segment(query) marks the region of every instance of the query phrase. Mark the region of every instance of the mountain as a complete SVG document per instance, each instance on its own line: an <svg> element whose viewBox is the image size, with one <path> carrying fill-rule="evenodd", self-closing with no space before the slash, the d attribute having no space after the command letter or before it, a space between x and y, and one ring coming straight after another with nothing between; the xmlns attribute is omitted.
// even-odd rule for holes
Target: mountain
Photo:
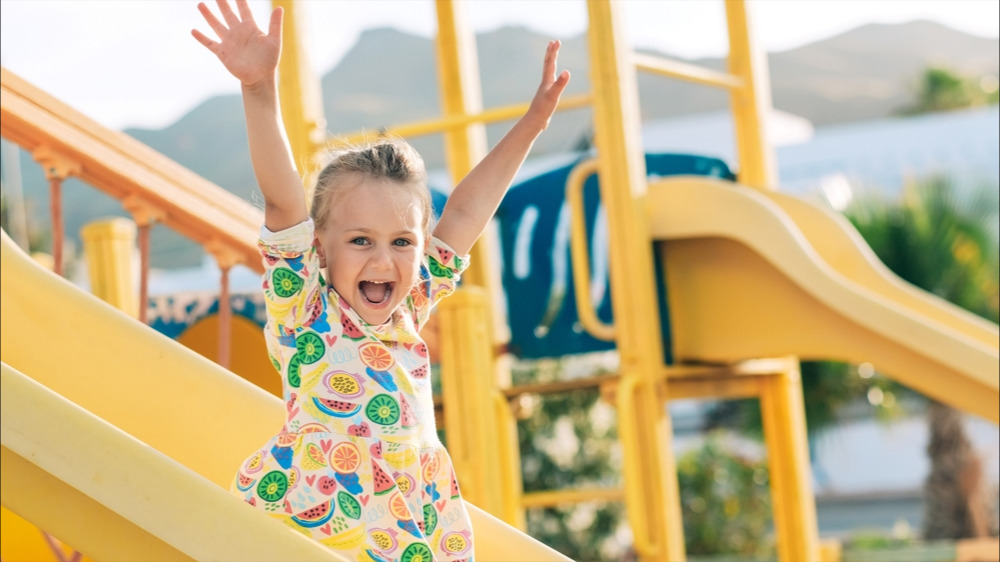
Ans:
<svg viewBox="0 0 1000 562"><path fill-rule="evenodd" d="M795 49L770 55L772 87L775 107L807 118L817 126L882 118L912 102L917 80L927 65L942 65L966 75L998 74L1000 41L965 34L933 22L916 21L899 25L870 24L834 37Z"/></svg>
<svg viewBox="0 0 1000 562"><path fill-rule="evenodd" d="M941 64L968 75L1000 74L1000 40L972 36L932 22L916 21L897 25L867 25L824 40L767 56L775 108L805 117L818 126L881 118L912 102L916 80L928 65ZM337 66L321 77L325 114L331 134L346 133L433 118L440 114L433 41L389 28L367 30ZM169 127L160 130L130 129L126 132L210 180L251 201L259 201L249 162L240 98L234 95L210 98ZM505 27L476 37L483 98L485 108L529 101L537 86L547 37L521 27ZM638 80L643 121L729 108L727 95L722 91L640 73ZM532 155L570 150L585 138L590 127L590 109L579 109L558 114L536 144ZM66 183L67 233L77 233L82 223L96 215L89 207L96 204L102 214L124 214L116 204L93 195L93 189L74 187ZM564 38L559 64L574 75L566 93L577 94L590 91L586 36ZM153 230L154 267L191 265L200 259L192 244L175 235ZM47 203L46 184L38 168L22 155L26 197L36 200L33 206L42 222ZM431 169L444 165L439 134L412 140ZM495 143L511 123L500 123L487 127L490 144ZM681 61L719 70L725 66L720 58Z"/></svg>
<svg viewBox="0 0 1000 562"><path fill-rule="evenodd" d="M916 80L927 65L942 64L966 74L998 73L1000 69L1000 40L969 35L930 21L891 25L871 24L798 48L768 55L774 107L806 118L818 126L884 117L911 101ZM433 41L389 28L368 29L338 65L320 78L329 132L345 133L434 118L440 114ZM230 153L245 161L245 144L242 121L238 96L209 99L173 126L160 131L127 130L184 163L191 159L195 171L214 171L218 177L244 182L251 177L246 169L241 176L230 176L239 166ZM528 101L536 88L540 69L540 56L549 37L521 27L507 27L479 35L477 41L484 108ZM727 109L729 99L724 92L642 73L638 77L643 120ZM535 154L570 149L589 128L589 109L559 114L535 147ZM564 39L559 65L573 73L568 94L590 91L585 35ZM443 165L439 138L430 137L414 141L431 168ZM682 61L720 70L725 66L721 58ZM511 125L503 122L488 128L491 144Z"/></svg>

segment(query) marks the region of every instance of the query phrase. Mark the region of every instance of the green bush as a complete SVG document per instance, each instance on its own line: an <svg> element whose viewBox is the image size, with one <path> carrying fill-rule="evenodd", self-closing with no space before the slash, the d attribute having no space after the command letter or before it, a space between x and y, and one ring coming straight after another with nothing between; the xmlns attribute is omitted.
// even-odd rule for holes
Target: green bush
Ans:
<svg viewBox="0 0 1000 562"><path fill-rule="evenodd" d="M725 443L724 434L718 431L709 433L702 447L683 454L678 460L678 474L682 507L682 514L687 552L690 556L731 555L755 558L773 556L773 547L768 531L771 519L771 509L766 461L751 459L732 451Z"/></svg>

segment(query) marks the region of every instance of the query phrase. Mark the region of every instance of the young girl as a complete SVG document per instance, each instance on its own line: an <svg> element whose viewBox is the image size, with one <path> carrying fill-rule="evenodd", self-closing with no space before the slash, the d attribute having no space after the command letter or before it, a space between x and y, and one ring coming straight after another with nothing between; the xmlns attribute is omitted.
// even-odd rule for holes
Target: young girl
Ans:
<svg viewBox="0 0 1000 562"><path fill-rule="evenodd" d="M542 82L526 114L453 192L435 229L430 233L431 207L423 162L410 146L400 141L385 141L336 153L319 175L309 209L280 121L275 73L281 49L282 8L273 10L266 35L257 27L245 0L238 0L235 13L226 0L217 0L221 21L202 3L197 7L219 39L218 43L195 29L191 32L241 82L252 164L265 201L265 223L259 244L267 270L262 280L268 315L265 333L270 358L282 377L288 416L280 432L244 462L235 479L233 491L252 505L304 533L359 560L472 560L472 531L449 457L436 435L427 350L418 333L433 304L453 291L469 259L465 256L487 224L537 136L545 129L570 76L565 70L556 78L557 41L548 44Z"/></svg>

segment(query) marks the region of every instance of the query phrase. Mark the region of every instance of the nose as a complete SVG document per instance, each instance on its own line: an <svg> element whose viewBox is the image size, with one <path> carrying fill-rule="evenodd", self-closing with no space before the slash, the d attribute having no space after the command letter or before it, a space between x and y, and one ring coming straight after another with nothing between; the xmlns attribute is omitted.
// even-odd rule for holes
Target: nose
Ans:
<svg viewBox="0 0 1000 562"><path fill-rule="evenodd" d="M382 245L377 245L370 258L370 262L372 266L378 269L389 269L392 263L391 250L388 246Z"/></svg>

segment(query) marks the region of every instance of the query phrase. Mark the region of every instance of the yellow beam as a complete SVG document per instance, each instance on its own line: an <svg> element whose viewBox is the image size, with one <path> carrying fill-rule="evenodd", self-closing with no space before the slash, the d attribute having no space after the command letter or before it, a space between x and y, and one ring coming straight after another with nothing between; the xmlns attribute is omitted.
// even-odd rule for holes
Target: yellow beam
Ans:
<svg viewBox="0 0 1000 562"><path fill-rule="evenodd" d="M356 143L387 134L408 138L444 132L474 124L485 124L510 120L518 118L524 114L530 105L529 103L521 103L512 105L499 106L476 113L461 114L403 124L389 127L382 131L363 131L337 136L327 142L326 148L335 148L348 144ZM592 97L589 93L562 97L556 111L564 111L589 106L592 102Z"/></svg>
<svg viewBox="0 0 1000 562"><path fill-rule="evenodd" d="M441 339L440 345L442 392L447 443L465 499L489 511L498 510L503 506L500 488L497 484L500 453L494 441L498 431L497 422L492 405L495 386L489 372L483 370L482 365L491 363L489 348L481 343L489 340L488 303L485 292L479 287L463 287L439 304L437 313L441 322L451 330L449 337Z"/></svg>
<svg viewBox="0 0 1000 562"><path fill-rule="evenodd" d="M284 8L282 52L279 64L279 91L282 117L294 160L302 176L306 177L318 172L315 168L315 156L325 137L326 121L323 114L322 97L318 80L308 60L308 51L305 47L306 4L292 0L272 0L272 6Z"/></svg>
<svg viewBox="0 0 1000 562"><path fill-rule="evenodd" d="M597 501L611 502L620 501L624 498L624 491L620 488L582 488L580 489L568 489L525 493L522 499L523 506L528 509L554 506L562 504L570 504Z"/></svg>
<svg viewBox="0 0 1000 562"><path fill-rule="evenodd" d="M476 379L475 385L483 385L483 390L472 395L460 395L449 401L446 394L446 427L450 448L452 437L465 444L482 439L483 435L499 435L498 441L506 446L477 448L476 471L487 471L478 478L471 478L466 489L473 502L513 525L524 526L523 512L519 509L521 485L515 420L506 405L496 401L496 387L509 385L508 359L497 355L497 343L506 341L508 331L501 305L502 286L495 266L499 255L496 232L489 227L472 249L470 265L463 276L464 288L481 287L485 300L478 314L485 330L482 338L469 340L451 354L452 364L441 364L442 388L460 386L459 379ZM438 28L436 49L443 114L445 119L462 118L482 111L482 98L474 33L465 16L465 3L460 0L435 0ZM456 186L486 154L487 139L484 125L470 123L464 126L451 128L444 133L446 160ZM492 432L467 435L471 427L464 421L448 414L449 410L463 402ZM463 329L450 322L448 314L440 313L442 333L454 335ZM461 315L449 316L457 321Z"/></svg>
<svg viewBox="0 0 1000 562"><path fill-rule="evenodd" d="M625 455L624 474L628 512L638 554L644 560L682 561L685 557L675 462L673 457L671 424L665 408L666 384L661 375L663 344L661 340L645 201L646 179L640 132L636 70L625 38L620 2L591 1L587 3L590 73L595 95L594 112L595 143L598 149L601 196L608 213L610 247L617 248L610 256L612 299L616 317L615 332L623 373L618 399L620 427Z"/></svg>
<svg viewBox="0 0 1000 562"><path fill-rule="evenodd" d="M776 532L778 560L787 561L820 560L820 548L809 458L804 406L799 370L796 368L761 379L760 405L768 454L773 518Z"/></svg>
<svg viewBox="0 0 1000 562"><path fill-rule="evenodd" d="M82 228L81 232L89 277L93 294L132 317L138 317L138 294L133 267L136 263L134 257L137 229L133 221L121 217L89 223Z"/></svg>
<svg viewBox="0 0 1000 562"><path fill-rule="evenodd" d="M739 90L745 87L744 81L736 76L662 57L633 52L632 58L638 70L669 77L677 78L687 81L708 86L718 87L731 90Z"/></svg>
<svg viewBox="0 0 1000 562"><path fill-rule="evenodd" d="M775 170L773 149L767 138L766 120L771 110L771 94L766 55L753 38L753 33L746 0L725 0L730 50L728 59L729 71L743 86L738 89L731 89L731 102L738 153L738 179L742 183L758 189L777 190L777 176Z"/></svg>
<svg viewBox="0 0 1000 562"><path fill-rule="evenodd" d="M464 119L468 116L482 112L482 99L475 36L465 17L465 3L460 0L435 0L438 25L438 32L435 45L436 49L439 86L444 119ZM448 127L444 135L446 161L454 184L458 184L487 153L487 139L484 125L470 120L464 127ZM469 268L464 275L465 283L484 286L492 294L497 289L490 285L490 265L495 254L490 247L496 244L488 232L473 249Z"/></svg>

